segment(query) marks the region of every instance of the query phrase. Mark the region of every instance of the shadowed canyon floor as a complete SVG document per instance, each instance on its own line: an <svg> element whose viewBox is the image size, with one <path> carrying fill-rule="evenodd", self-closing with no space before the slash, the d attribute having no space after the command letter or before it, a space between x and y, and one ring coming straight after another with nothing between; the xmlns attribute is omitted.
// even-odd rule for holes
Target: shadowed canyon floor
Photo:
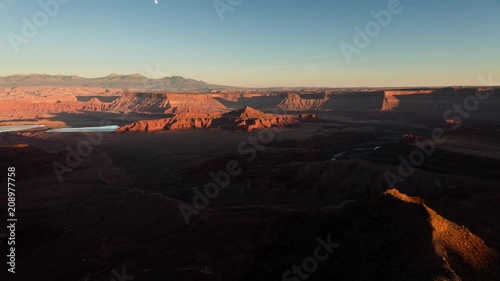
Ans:
<svg viewBox="0 0 500 281"><path fill-rule="evenodd" d="M55 87L11 87L0 90L0 125L46 125L22 131L0 133L0 170L16 166L18 258L18 280L107 281L117 277L112 272L123 272L139 280L500 280L500 204L500 122L498 113L500 98L499 90L464 88L421 89L256 91L218 90L206 93L147 93L117 89L64 86ZM432 140L436 128L442 129L447 140L433 144L432 152L410 172L401 169L401 159L411 159L417 151L430 151L430 146L422 148L420 143ZM94 127L117 124L121 128L115 133L48 133L47 129L70 127ZM444 114L456 104L463 105L466 97L490 93L469 116L455 112ZM305 270L320 240L335 243L335 247L324 246L320 252L328 256L310 271ZM389 185L388 172L402 178ZM218 193L205 187L219 185ZM7 243L1 242L2 251L7 251ZM300 272L293 272L294 265L301 267ZM4 192L0 201L8 201Z"/></svg>

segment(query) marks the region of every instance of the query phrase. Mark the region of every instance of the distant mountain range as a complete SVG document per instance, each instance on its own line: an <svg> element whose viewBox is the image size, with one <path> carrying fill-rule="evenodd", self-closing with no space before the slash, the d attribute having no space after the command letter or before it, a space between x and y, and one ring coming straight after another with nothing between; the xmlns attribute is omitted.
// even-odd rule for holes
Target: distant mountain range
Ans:
<svg viewBox="0 0 500 281"><path fill-rule="evenodd" d="M124 75L114 74L99 78L87 78L74 75L56 75L34 74L26 75L13 75L5 77L0 77L0 87L33 86L72 86L93 87L120 88L142 90L177 91L181 92L190 91L206 91L222 89L230 89L235 87L217 85L209 84L205 82L197 80L185 78L180 76L174 76L157 79L151 79L139 74Z"/></svg>
<svg viewBox="0 0 500 281"><path fill-rule="evenodd" d="M75 75L58 75L36 74L22 74L20 75L12 75L4 77L0 77L0 87L39 86L65 86L88 87L97 87L126 89L140 91L159 91L182 92L208 92L214 90L256 90L279 91L293 91L302 90L307 91L330 90L334 89L337 91L370 91L396 89L411 89L415 90L422 89L430 89L449 88L460 89L482 87L480 86L432 86L428 87L424 86L420 87L346 87L342 88L320 87L277 87L255 88L210 84L203 81L176 76L167 77L156 79L151 79L139 74L131 74L127 75L115 74L111 74L107 76L98 78L87 78ZM493 88L499 88L498 86Z"/></svg>

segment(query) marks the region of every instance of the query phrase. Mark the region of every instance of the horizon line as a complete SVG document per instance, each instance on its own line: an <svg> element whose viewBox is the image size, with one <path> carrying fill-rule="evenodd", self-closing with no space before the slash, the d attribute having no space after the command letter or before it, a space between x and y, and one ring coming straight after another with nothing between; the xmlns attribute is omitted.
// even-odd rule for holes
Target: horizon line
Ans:
<svg viewBox="0 0 500 281"><path fill-rule="evenodd" d="M112 76L135 76L139 75L143 78L151 80L161 80L167 78L179 77L184 79L193 80L215 86L232 88L249 89L257 89L285 88L306 89L339 89L358 88L365 89L406 88L438 88L461 87L472 87L476 88L483 87L500 87L500 84L496 85L484 85L470 84L438 85L400 86L262 86L258 87L252 86L239 86L227 85L213 84L205 81L178 75L167 76L158 78L150 78L142 74L138 73L121 74L117 73L112 73L105 76L89 77L73 74L55 74L35 73L21 74L17 73L4 76L0 76L0 78L6 78L14 76L27 76L31 75L48 76L56 77L60 76L69 77L76 77L84 79L93 79L106 78ZM28 87L38 87L36 86L25 86ZM70 85L65 87L71 87Z"/></svg>

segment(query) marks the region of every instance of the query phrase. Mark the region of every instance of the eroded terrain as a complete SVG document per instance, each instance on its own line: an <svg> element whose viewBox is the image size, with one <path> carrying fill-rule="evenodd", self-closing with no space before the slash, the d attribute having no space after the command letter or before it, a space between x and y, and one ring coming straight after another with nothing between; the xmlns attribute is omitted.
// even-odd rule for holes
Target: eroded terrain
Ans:
<svg viewBox="0 0 500 281"><path fill-rule="evenodd" d="M286 272L312 256L320 238L336 244L313 273L302 270L309 280L499 280L500 227L497 222L500 215L500 149L499 90L466 88L379 90L330 90L262 91L218 90L206 93L151 93L109 88L70 87L33 87L8 87L0 91L0 125L42 124L46 127L17 132L0 133L0 168L17 167L17 185L19 260L23 280L112 280L112 270L124 271L138 280L287 280L299 280L300 274ZM116 133L47 133L50 128L97 126L103 124L120 125ZM424 162L409 166L401 163L415 157L415 151L420 151ZM463 103L472 96L483 98L476 107ZM437 128L443 132L436 138Z"/></svg>

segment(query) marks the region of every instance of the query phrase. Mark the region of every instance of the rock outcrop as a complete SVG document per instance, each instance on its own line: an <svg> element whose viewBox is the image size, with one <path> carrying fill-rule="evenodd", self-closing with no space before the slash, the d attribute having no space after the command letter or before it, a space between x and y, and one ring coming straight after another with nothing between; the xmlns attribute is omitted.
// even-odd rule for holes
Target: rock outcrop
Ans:
<svg viewBox="0 0 500 281"><path fill-rule="evenodd" d="M408 134L404 134L402 137L401 142L410 143L420 142L426 139L425 138L425 137L417 135Z"/></svg>
<svg viewBox="0 0 500 281"><path fill-rule="evenodd" d="M319 116L311 114L302 114L297 116L293 115L284 115L268 114L258 110L246 106L245 108L222 114L215 113L211 114L180 114L170 118L166 118L158 120L150 120L138 121L128 125L120 127L116 132L118 133L133 132L147 132L170 131L182 130L203 129L223 129L235 131L245 131L249 132L262 129L277 127L285 127L296 126L303 122L310 122L320 120Z"/></svg>
<svg viewBox="0 0 500 281"><path fill-rule="evenodd" d="M442 259L439 270L447 275L448 280L472 280L479 275L482 280L492 280L497 277L498 271L497 267L500 260L497 252L493 249L487 246L484 241L477 236L464 226L459 225L443 217L423 202L423 200L417 197L410 197L401 193L395 189L391 189L383 193L386 197L391 197L401 202L409 203L409 207L414 208L426 217L431 229L432 247L437 257Z"/></svg>
<svg viewBox="0 0 500 281"><path fill-rule="evenodd" d="M321 99L304 99L299 95L295 93L290 93L285 97L277 107L277 108L288 111L306 111L321 110L323 107L327 99L328 99L326 95Z"/></svg>
<svg viewBox="0 0 500 281"><path fill-rule="evenodd" d="M108 88L74 87L13 87L0 89L0 119L32 119L50 117L51 114L88 112L131 113L148 114L223 114L246 106L266 112L282 111L283 112L306 113L330 111L337 112L374 112L379 111L416 112L423 114L441 115L456 104L463 104L467 101L474 102L469 98L479 95L485 99L480 101L480 111L475 111L474 118L499 118L497 112L500 107L500 95L498 90L478 88L449 88L381 91L377 90L340 90L333 92L319 91L311 92L294 92L265 90L248 92L240 91L231 91L204 93L179 93L139 92ZM451 120L456 118L456 114L450 114L445 118ZM475 103L468 106L476 107Z"/></svg>
<svg viewBox="0 0 500 281"><path fill-rule="evenodd" d="M398 96L419 95L426 95L430 94L435 90L402 90L398 91L385 91L384 94L384 98L381 110L384 111L391 111L397 109L400 103L400 98L399 100Z"/></svg>

